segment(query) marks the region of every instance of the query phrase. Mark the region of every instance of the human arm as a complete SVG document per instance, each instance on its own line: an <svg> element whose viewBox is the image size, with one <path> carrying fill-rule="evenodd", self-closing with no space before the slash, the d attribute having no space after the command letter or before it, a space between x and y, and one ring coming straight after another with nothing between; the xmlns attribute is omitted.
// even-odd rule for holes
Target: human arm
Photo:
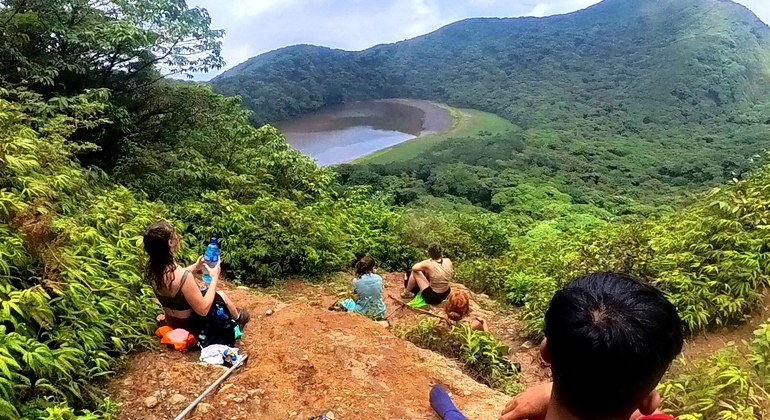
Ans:
<svg viewBox="0 0 770 420"><path fill-rule="evenodd" d="M187 267L185 267L185 270L190 272L191 273L197 273L203 271L204 257L202 254L195 263Z"/></svg>
<svg viewBox="0 0 770 420"><path fill-rule="evenodd" d="M500 420L541 420L545 419L548 408L550 402L553 384L550 382L528 388L508 402L501 414Z"/></svg>
<svg viewBox="0 0 770 420"><path fill-rule="evenodd" d="M488 332L489 330L488 326L487 321L481 318L477 317L471 321L471 325L472 329L480 331Z"/></svg>
<svg viewBox="0 0 770 420"><path fill-rule="evenodd" d="M218 261L214 267L208 268L208 271L212 279L211 283L209 284L207 293L204 296L199 289L195 281L186 281L182 287L182 292L185 298L197 315L203 316L207 315L215 298L220 274L220 262Z"/></svg>
<svg viewBox="0 0 770 420"><path fill-rule="evenodd" d="M541 420L545 419L553 390L553 383L549 382L531 387L527 389L512 399L503 410L499 420ZM638 410L631 415L630 420L640 420L645 416ZM652 402L656 409L660 404L660 396L655 393L658 396ZM653 414L662 414L661 410L655 410Z"/></svg>
<svg viewBox="0 0 770 420"><path fill-rule="evenodd" d="M425 273L427 272L429 265L430 260L425 260L416 264L412 267L412 271L419 271Z"/></svg>

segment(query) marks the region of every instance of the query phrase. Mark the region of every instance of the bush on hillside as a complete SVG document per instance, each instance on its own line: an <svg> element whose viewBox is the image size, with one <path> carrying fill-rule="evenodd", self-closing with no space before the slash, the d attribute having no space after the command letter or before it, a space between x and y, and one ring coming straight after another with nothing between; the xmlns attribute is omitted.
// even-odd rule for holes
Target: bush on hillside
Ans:
<svg viewBox="0 0 770 420"><path fill-rule="evenodd" d="M438 353L462 363L463 369L467 374L479 382L510 395L514 395L522 391L524 387L519 381L519 373L507 358L510 349L492 334L488 332L473 330L467 323L460 323L449 328L440 324L438 320L433 318L422 318L418 324L410 327L399 326L394 332L399 336L413 343L418 346Z"/></svg>
<svg viewBox="0 0 770 420"><path fill-rule="evenodd" d="M764 324L754 333L755 337L749 344L747 353L743 354L737 347L733 346L722 349L709 358L688 362L682 358L672 369L681 373L665 381L659 386L665 410L683 420L717 419L722 420L761 420L770 415L770 381L768 380L766 362L770 357L770 324Z"/></svg>

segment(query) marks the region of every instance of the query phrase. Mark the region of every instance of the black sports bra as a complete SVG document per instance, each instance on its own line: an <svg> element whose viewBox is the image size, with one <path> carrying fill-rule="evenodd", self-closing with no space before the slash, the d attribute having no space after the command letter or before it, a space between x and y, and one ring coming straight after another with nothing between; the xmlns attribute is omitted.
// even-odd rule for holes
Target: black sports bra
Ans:
<svg viewBox="0 0 770 420"><path fill-rule="evenodd" d="M186 270L183 275L178 292L172 297L160 295L156 289L155 291L156 297L163 307L166 308L177 311L182 311L192 309L182 292L183 286L187 278L190 274L190 272Z"/></svg>

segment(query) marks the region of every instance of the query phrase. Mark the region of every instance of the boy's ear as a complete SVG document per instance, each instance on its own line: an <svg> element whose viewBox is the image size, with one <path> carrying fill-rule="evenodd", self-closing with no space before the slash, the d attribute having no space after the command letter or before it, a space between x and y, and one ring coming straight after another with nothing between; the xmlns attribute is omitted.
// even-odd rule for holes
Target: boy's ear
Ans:
<svg viewBox="0 0 770 420"><path fill-rule="evenodd" d="M542 358L546 363L551 364L552 362L552 358L549 351L548 352L547 342L547 338L544 338L540 346L540 353Z"/></svg>
<svg viewBox="0 0 770 420"><path fill-rule="evenodd" d="M656 413L660 407L662 400L660 395L657 390L653 390L641 403L638 408L639 412L644 415L648 416Z"/></svg>

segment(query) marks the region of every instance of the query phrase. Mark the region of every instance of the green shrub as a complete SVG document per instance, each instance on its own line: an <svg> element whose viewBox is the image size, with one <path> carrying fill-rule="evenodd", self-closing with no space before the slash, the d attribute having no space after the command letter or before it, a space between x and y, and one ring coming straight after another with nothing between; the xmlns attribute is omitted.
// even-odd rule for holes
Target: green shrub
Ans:
<svg viewBox="0 0 770 420"><path fill-rule="evenodd" d="M457 264L455 280L463 284L476 293L482 293L497 298L505 297L507 269L505 261L501 259L483 258L477 258L469 261L461 261Z"/></svg>
<svg viewBox="0 0 770 420"><path fill-rule="evenodd" d="M770 357L770 323L762 326L755 332L754 338L748 345L748 351L745 355L734 345L720 350L709 358L687 362L683 357L674 367L680 374L663 382L659 387L663 400L665 411L677 416L680 420L760 420L770 415L770 397L768 385L770 381L767 375L767 361Z"/></svg>
<svg viewBox="0 0 770 420"><path fill-rule="evenodd" d="M458 336L451 334L451 329L441 325L438 319L434 318L422 318L419 323L413 326L398 326L394 329L394 333L398 336L422 348L430 350L450 358L459 359L462 353L462 345Z"/></svg>
<svg viewBox="0 0 770 420"><path fill-rule="evenodd" d="M466 323L460 323L452 328L452 335L459 337L462 348L460 359L464 364L466 370L470 372L473 377L491 387L511 395L521 392L524 388L518 379L519 372L506 357L510 351L509 347L505 345L490 332L474 330Z"/></svg>
<svg viewBox="0 0 770 420"><path fill-rule="evenodd" d="M432 318L424 318L415 326L397 328L394 332L399 336L413 343L419 347L430 350L461 362L465 372L479 382L510 395L515 395L524 389L518 378L519 373L507 358L509 348L493 335L488 332L474 330L466 323L457 324L450 329L440 324L439 320Z"/></svg>

